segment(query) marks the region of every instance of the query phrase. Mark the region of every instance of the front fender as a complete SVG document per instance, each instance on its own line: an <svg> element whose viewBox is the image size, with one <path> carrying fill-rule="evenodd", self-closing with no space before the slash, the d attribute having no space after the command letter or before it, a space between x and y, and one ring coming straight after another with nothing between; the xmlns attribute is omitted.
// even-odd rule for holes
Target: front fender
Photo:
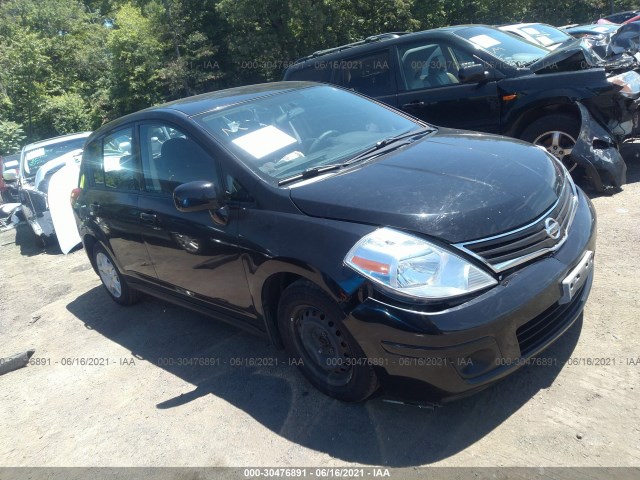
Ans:
<svg viewBox="0 0 640 480"><path fill-rule="evenodd" d="M592 117L587 108L579 102L576 102L581 114L581 129L575 146L571 154L571 158L584 168L594 189L600 192L610 189L620 189L626 182L626 165L619 151L612 135Z"/></svg>

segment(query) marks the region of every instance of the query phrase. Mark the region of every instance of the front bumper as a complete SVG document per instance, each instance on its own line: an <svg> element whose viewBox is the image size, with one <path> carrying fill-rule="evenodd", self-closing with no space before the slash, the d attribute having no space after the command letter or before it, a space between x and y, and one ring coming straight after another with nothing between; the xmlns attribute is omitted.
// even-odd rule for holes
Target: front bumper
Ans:
<svg viewBox="0 0 640 480"><path fill-rule="evenodd" d="M499 285L470 301L443 311L431 312L387 299L368 298L348 314L345 324L362 348L368 360L376 369L384 390L389 394L415 400L445 400L468 395L487 386L517 370L527 359L537 355L562 335L580 315L588 298L592 281L592 272L568 303L563 300L563 281L589 251L595 252L596 226L595 213L589 199L579 190L579 205L567 241L555 254L538 260L504 277Z"/></svg>

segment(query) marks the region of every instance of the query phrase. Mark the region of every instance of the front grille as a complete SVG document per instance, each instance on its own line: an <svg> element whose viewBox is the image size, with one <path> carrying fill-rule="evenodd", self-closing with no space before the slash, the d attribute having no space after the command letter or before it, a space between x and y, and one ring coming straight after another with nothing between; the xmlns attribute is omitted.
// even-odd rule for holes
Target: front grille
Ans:
<svg viewBox="0 0 640 480"><path fill-rule="evenodd" d="M523 325L517 329L516 334L522 357L526 357L530 355L538 348L546 343L564 329L569 322L575 317L581 307L582 294L586 285L583 285L580 290L576 292L572 301L566 304L555 304L532 320Z"/></svg>
<svg viewBox="0 0 640 480"><path fill-rule="evenodd" d="M532 259L556 249L564 243L577 206L577 197L574 184L567 176L558 199L552 208L534 222L517 230L486 239L463 243L457 246L482 259L496 271L502 271ZM547 219L554 219L560 226L560 235L554 239L547 232Z"/></svg>

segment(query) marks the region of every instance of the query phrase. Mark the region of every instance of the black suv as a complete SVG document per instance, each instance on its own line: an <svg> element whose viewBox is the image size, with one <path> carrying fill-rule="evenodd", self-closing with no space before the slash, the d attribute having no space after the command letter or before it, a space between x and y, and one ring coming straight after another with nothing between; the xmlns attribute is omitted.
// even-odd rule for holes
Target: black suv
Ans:
<svg viewBox="0 0 640 480"><path fill-rule="evenodd" d="M559 337L582 313L592 282L596 223L592 206L559 161L541 149L513 139L432 127L386 106L334 86L303 82L285 82L239 88L193 97L126 116L99 129L88 140L83 156L79 188L73 191L74 208L86 253L112 299L121 304L132 304L142 291L214 316L284 344L309 380L323 392L344 400L364 400L381 385L390 392L408 397L453 397L477 391L512 372Z"/></svg>
<svg viewBox="0 0 640 480"><path fill-rule="evenodd" d="M631 70L637 67L637 61L627 53L612 61L596 56L586 42L576 42L553 52L495 28L478 25L445 28L409 34L397 33L377 35L355 43L318 52L299 60L285 71L284 80L305 80L332 83L363 93L436 125L501 134L522 139L542 146L566 164L570 172L578 166L598 191L610 187L619 188L626 180L626 167L616 145L637 127L636 111L640 94L640 75Z"/></svg>

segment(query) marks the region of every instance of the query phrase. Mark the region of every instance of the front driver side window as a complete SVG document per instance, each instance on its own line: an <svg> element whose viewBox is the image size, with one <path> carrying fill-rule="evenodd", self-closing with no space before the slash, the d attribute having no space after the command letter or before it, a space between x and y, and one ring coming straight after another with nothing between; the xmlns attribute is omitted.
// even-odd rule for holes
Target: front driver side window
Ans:
<svg viewBox="0 0 640 480"><path fill-rule="evenodd" d="M219 185L215 161L199 144L179 130L172 126L164 124L142 124L140 128L140 141L144 182L144 189L149 192L172 195L175 188L181 184L198 180L207 180Z"/></svg>
<svg viewBox="0 0 640 480"><path fill-rule="evenodd" d="M399 49L399 56L405 83L404 87L406 91L440 87L459 84L458 74L461 66L476 62L473 56L457 48L445 44L422 42L423 43L412 44Z"/></svg>

